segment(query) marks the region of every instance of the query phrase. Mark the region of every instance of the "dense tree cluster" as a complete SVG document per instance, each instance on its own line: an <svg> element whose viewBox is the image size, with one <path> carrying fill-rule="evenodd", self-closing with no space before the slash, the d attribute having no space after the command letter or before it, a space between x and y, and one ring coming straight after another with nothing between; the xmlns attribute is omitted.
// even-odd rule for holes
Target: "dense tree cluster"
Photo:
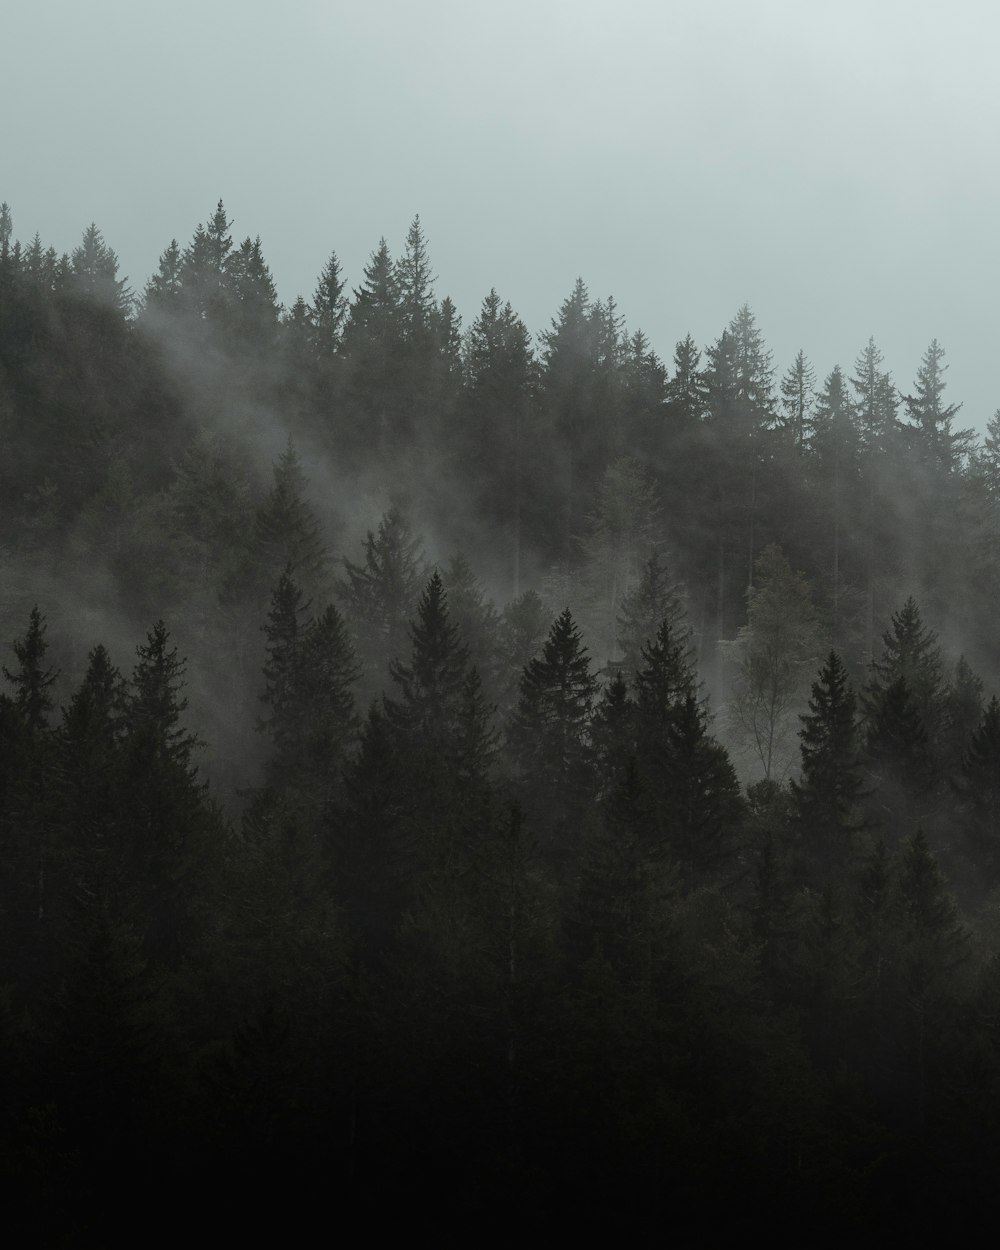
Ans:
<svg viewBox="0 0 1000 1250"><path fill-rule="evenodd" d="M145 1197L256 1187L255 1228L296 1188L303 1206L364 1210L391 1199L416 1217L582 1221L661 1230L694 1218L762 1229L792 1211L849 1229L955 1227L992 1201L1000 1114L1000 654L993 626L1000 530L1000 416L978 444L944 397L944 350L932 340L909 395L898 392L873 341L821 382L802 351L781 378L747 306L703 352L686 337L668 369L616 308L577 282L538 344L494 289L465 334L451 300L439 299L419 218L395 261L383 238L351 291L333 253L311 299L280 307L259 237L235 244L222 202L185 248L172 240L138 299L96 225L69 257L16 241L6 204L0 214L0 625L6 630L0 732L0 1158L39 1234L70 1245L95 1225L110 1182Z"/></svg>

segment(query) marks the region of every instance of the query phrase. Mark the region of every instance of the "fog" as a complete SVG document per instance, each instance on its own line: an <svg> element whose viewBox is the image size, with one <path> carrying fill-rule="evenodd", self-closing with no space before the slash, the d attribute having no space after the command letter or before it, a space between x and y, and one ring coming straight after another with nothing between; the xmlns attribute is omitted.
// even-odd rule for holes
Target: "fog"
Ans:
<svg viewBox="0 0 1000 1250"><path fill-rule="evenodd" d="M5 134L2 190L22 227L69 251L87 222L95 220L139 289L172 236L186 237L222 195L240 236L260 234L283 301L310 294L321 265L335 248L352 284L382 234L397 251L413 214L419 213L434 247L440 294L451 294L467 322L493 284L538 333L581 273L596 297L611 293L665 358L686 331L707 343L741 303L750 301L783 369L801 346L822 371L849 363L868 334L875 334L896 379L909 379L925 345L935 336L949 349L953 393L965 402L965 421L981 429L1000 401L991 373L994 236L1000 175L989 157L998 118L991 57L1000 19L989 4L841 4L834 8L787 3L621 4L613 12L593 2L506 5L291 3L278 13L268 4L66 4L46 1L6 12L1 39L11 55L0 85ZM45 45L45 75L27 50Z"/></svg>

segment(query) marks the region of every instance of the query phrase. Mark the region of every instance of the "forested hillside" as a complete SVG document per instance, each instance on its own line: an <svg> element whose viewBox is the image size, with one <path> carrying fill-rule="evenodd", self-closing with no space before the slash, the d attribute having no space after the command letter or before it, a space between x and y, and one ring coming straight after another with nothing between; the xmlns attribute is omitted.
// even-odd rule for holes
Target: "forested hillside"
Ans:
<svg viewBox="0 0 1000 1250"><path fill-rule="evenodd" d="M560 1234L585 1221L657 1232L697 1218L706 1231L789 1227L806 1218L852 1229L970 1228L992 1201L1000 1148L1000 412L981 437L962 427L937 340L897 383L863 324L855 361L776 364L747 305L705 346L686 336L667 364L614 303L578 282L537 338L495 289L466 323L436 282L419 218L395 257L384 239L355 278L330 254L309 297L282 308L258 237L236 242L222 202L186 245L171 240L143 290L131 289L96 225L70 256L16 238L9 208L0 209L0 841L0 1164L38 1236L76 1245L123 1190L183 1218L198 1197L232 1205L219 1231L326 1212L332 1222L390 1203L453 1229L472 1216Z"/></svg>

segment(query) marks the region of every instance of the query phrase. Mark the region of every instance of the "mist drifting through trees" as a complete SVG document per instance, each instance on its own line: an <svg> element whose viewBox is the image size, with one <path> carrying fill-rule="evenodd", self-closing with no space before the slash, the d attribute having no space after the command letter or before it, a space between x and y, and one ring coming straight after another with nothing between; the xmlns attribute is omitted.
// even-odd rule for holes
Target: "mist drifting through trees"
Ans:
<svg viewBox="0 0 1000 1250"><path fill-rule="evenodd" d="M5 649L0 714L0 1160L20 1191L26 1227L73 1245L106 1213L112 1186L150 1203L180 1192L182 1209L240 1192L229 1227L281 1220L289 1191L303 1213L403 1204L413 1220L483 1218L568 1231L585 1222L650 1234L695 1220L717 1232L808 1219L849 1231L975 1228L1000 1166L1000 649L994 619L1000 584L1000 412L981 438L963 427L942 344L932 338L908 381L896 381L864 330L854 361L776 363L749 305L738 308L710 344L681 339L668 364L617 304L577 281L537 340L497 288L469 311L440 294L419 217L396 252L381 238L358 276L328 255L310 295L281 307L259 236L238 241L221 200L187 243L170 240L143 289L132 288L96 224L70 255L16 237L10 208L0 208L0 635Z"/></svg>

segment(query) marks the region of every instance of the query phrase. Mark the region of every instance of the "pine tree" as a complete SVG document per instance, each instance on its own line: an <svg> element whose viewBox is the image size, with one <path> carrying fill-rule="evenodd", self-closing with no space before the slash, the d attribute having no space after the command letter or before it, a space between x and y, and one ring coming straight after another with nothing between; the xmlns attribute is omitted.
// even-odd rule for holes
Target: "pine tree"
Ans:
<svg viewBox="0 0 1000 1250"><path fill-rule="evenodd" d="M783 424L790 434L792 444L797 452L802 452L808 441L811 429L811 410L813 405L815 373L801 348L793 363L782 378L780 387L784 415Z"/></svg>
<svg viewBox="0 0 1000 1250"><path fill-rule="evenodd" d="M672 581L664 558L658 553L653 553L646 562L639 581L622 595L618 617L618 645L622 654L622 665L626 671L634 673L641 666L643 649L652 642L665 619L675 633L685 633L683 592L679 583Z"/></svg>
<svg viewBox="0 0 1000 1250"><path fill-rule="evenodd" d="M466 338L464 352L465 391L460 408L460 420L455 433L456 457L463 479L468 481L485 516L501 529L509 546L514 597L520 593L521 546L529 517L528 507L533 467L533 442L530 416L537 389L537 371L528 330L509 303L503 304L495 289L488 294Z"/></svg>
<svg viewBox="0 0 1000 1250"><path fill-rule="evenodd" d="M258 587L266 580L272 586L284 568L290 566L294 577L310 597L323 598L328 588L329 558L316 515L306 499L306 478L294 444L290 437L286 448L273 466L274 484L262 507L257 512L254 527L254 546Z"/></svg>
<svg viewBox="0 0 1000 1250"><path fill-rule="evenodd" d="M229 301L229 285L227 272L232 250L232 239L229 231L232 225L221 199L207 225L199 224L191 242L183 253L181 275L184 306L197 318L217 325L224 321Z"/></svg>
<svg viewBox="0 0 1000 1250"><path fill-rule="evenodd" d="M707 390L703 374L700 370L701 353L692 337L690 334L676 344L673 360L674 376L666 383L666 396L672 423L678 432L691 430L703 419L707 405Z"/></svg>
<svg viewBox="0 0 1000 1250"><path fill-rule="evenodd" d="M3 674L14 687L14 704L30 733L37 734L47 727L47 715L52 709L51 696L48 692L58 676L57 670L44 668L44 660L48 645L45 637L47 625L36 604L31 610L27 631L23 639L14 640L12 647L20 666L14 672L3 666Z"/></svg>
<svg viewBox="0 0 1000 1250"><path fill-rule="evenodd" d="M269 614L264 627L267 643L264 669L265 687L261 697L269 713L258 722L258 728L270 737L274 751L266 768L271 789L284 798L290 812L315 816L325 811L340 789L340 772L358 729L353 687L359 676L352 645L339 612L332 604L313 619L288 566L273 592Z"/></svg>
<svg viewBox="0 0 1000 1250"><path fill-rule="evenodd" d="M337 584L364 664L369 674L376 673L390 661L403 653L409 621L416 607L424 577L422 538L414 534L401 509L394 505L381 518L377 534L369 530L364 545L364 562L356 565L345 557L343 562L347 577Z"/></svg>
<svg viewBox="0 0 1000 1250"><path fill-rule="evenodd" d="M177 240L173 238L159 258L157 273L150 278L146 286L144 296L144 313L172 313L178 311L181 307L183 293L183 264L180 248Z"/></svg>
<svg viewBox="0 0 1000 1250"><path fill-rule="evenodd" d="M273 348L277 331L279 311L276 289L270 270L263 256L260 237L254 239L246 238L237 250L227 256L225 269L228 297L226 317L228 328L242 346L256 352L264 352Z"/></svg>
<svg viewBox="0 0 1000 1250"><path fill-rule="evenodd" d="M332 252L319 277L312 301L314 336L315 348L322 357L332 355L340 344L347 312L347 300L345 294L345 283L341 276L341 266L336 253Z"/></svg>
<svg viewBox="0 0 1000 1250"><path fill-rule="evenodd" d="M591 627L608 660L615 652L616 622L625 595L639 584L643 569L654 552L659 538L660 510L654 480L641 464L627 457L620 457L606 467L600 485L595 511L587 517L587 530L581 545L587 564L586 573L591 604Z"/></svg>
<svg viewBox="0 0 1000 1250"><path fill-rule="evenodd" d="M486 599L484 589L465 556L460 553L452 558L442 576L442 584L447 594L450 618L457 628L463 644L468 648L470 663L476 667L487 689L493 690L497 683L498 658L497 654L499 617L492 599Z"/></svg>
<svg viewBox="0 0 1000 1250"><path fill-rule="evenodd" d="M859 446L847 384L840 367L836 366L826 378L815 405L812 426L812 436L809 448L814 472L828 501L830 591L833 643L840 645L843 626L842 602L844 589L843 562L844 535L848 532L846 502L858 475Z"/></svg>
<svg viewBox="0 0 1000 1250"><path fill-rule="evenodd" d="M390 664L390 672L399 689L400 699L385 702L386 716L391 727L412 743L437 754L446 754L454 742L459 711L462 705L468 665L468 648L460 641L458 628L450 618L447 603L448 598L440 575L435 569L417 605L417 619L409 626L412 652L409 664L397 659Z"/></svg>
<svg viewBox="0 0 1000 1250"><path fill-rule="evenodd" d="M954 782L961 804L959 820L971 853L970 857L975 870L972 875L978 892L984 893L1000 881L1000 702L994 695L983 713L964 754L960 772Z"/></svg>
<svg viewBox="0 0 1000 1250"><path fill-rule="evenodd" d="M528 663L538 656L546 639L552 618L550 613L540 597L534 590L527 590L506 605L501 616L498 637L501 695L501 709L506 713L512 711L518 701L521 676Z"/></svg>
<svg viewBox="0 0 1000 1250"><path fill-rule="evenodd" d="M865 742L865 759L873 783L868 794L867 805L871 820L882 825L887 840L896 841L925 817L932 805L932 796L937 780L937 773L925 723L918 703L905 676L893 680L880 691L878 700L869 706Z"/></svg>
<svg viewBox="0 0 1000 1250"><path fill-rule="evenodd" d="M936 635L924 625L919 608L911 595L899 611L892 613L890 629L883 634L883 651L881 659L873 660L870 679L863 698L866 714L870 720L877 716L879 705L889 686L900 679L904 680L924 725L929 744L933 749L941 728L945 696L941 654Z"/></svg>
<svg viewBox="0 0 1000 1250"><path fill-rule="evenodd" d="M399 445L398 439L408 444L410 433L403 409L406 399L401 390L403 333L396 271L386 242L383 237L364 268L361 286L354 291L343 335L342 348L346 364L349 395L356 409L358 424L355 439L367 449L374 443L384 455Z"/></svg>
<svg viewBox="0 0 1000 1250"><path fill-rule="evenodd" d="M641 649L642 664L635 676L635 733L639 785L642 790L651 854L680 861L702 874L717 867L739 811L739 788L726 752L708 733L705 709L698 701L687 637L666 616L660 623L655 639Z"/></svg>
<svg viewBox="0 0 1000 1250"><path fill-rule="evenodd" d="M801 716L801 779L792 783L797 818L808 857L817 863L826 880L847 864L852 835L858 827L857 808L863 785L860 770L860 747L855 697L839 654L832 650L813 685L807 714Z"/></svg>
<svg viewBox="0 0 1000 1250"><path fill-rule="evenodd" d="M130 313L133 302L132 294L127 285L127 279L117 279L118 259L115 253L105 242L102 233L92 222L85 232L81 243L72 253L72 268L75 287L87 298L106 304L126 316Z"/></svg>
<svg viewBox="0 0 1000 1250"><path fill-rule="evenodd" d="M303 639L311 622L308 616L309 606L294 579L294 570L289 563L283 572L273 592L267 619L263 628L266 638L266 659L263 672L265 684L261 699L269 712L258 720L258 730L267 733L274 745L273 770L279 775L294 763L301 747L301 700L309 680L303 664Z"/></svg>
<svg viewBox="0 0 1000 1250"><path fill-rule="evenodd" d="M427 246L418 214L413 220L409 228L403 254L395 267L395 280L399 303L399 312L405 338L411 343L421 343L429 338L435 306L433 288L435 278L432 274Z"/></svg>
<svg viewBox="0 0 1000 1250"><path fill-rule="evenodd" d="M124 917L143 937L147 956L174 966L191 948L204 920L198 905L219 848L217 818L207 802L205 788L198 780L194 756L202 741L181 723L188 702L184 695L186 662L171 645L165 625L159 620L148 633L146 643L137 647L137 661L129 683L124 714L126 734L119 804L124 841Z"/></svg>
<svg viewBox="0 0 1000 1250"><path fill-rule="evenodd" d="M736 669L730 711L735 726L759 761L766 781L789 766L788 741L800 707L804 705L809 673L815 662L820 640L819 627L809 585L801 574L794 572L780 550L772 545L765 549L756 565L756 583L748 591L747 625L740 629L737 639L724 649Z"/></svg>
<svg viewBox="0 0 1000 1250"><path fill-rule="evenodd" d="M541 807L546 818L557 825L583 802L590 788L590 747L588 729L597 683L590 670L589 657L568 607L553 623L541 655L530 661L522 673L519 701L508 727L508 747L520 776L532 795L533 806Z"/></svg>
<svg viewBox="0 0 1000 1250"><path fill-rule="evenodd" d="M934 338L926 350L917 373L915 393L903 397L919 450L919 459L929 471L936 474L952 474L959 468L962 456L968 452L973 436L972 430L952 431L952 423L960 408L960 404L944 405L943 398L945 384L943 375L947 368L944 362L945 351Z"/></svg>

